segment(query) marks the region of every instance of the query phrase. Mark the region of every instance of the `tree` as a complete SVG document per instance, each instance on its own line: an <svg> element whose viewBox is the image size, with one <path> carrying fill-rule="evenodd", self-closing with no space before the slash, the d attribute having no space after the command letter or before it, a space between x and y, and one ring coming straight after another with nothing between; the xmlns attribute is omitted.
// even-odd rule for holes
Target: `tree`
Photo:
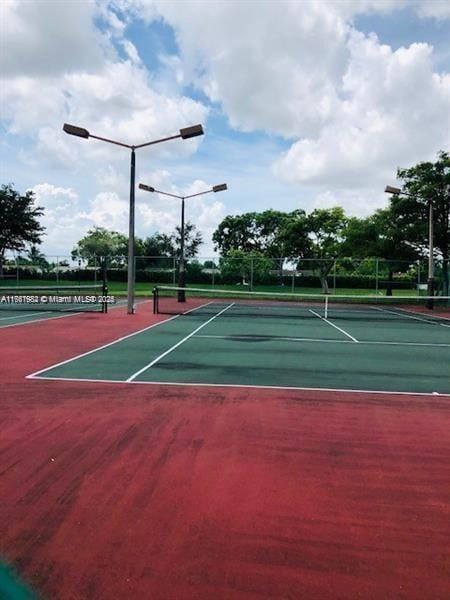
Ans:
<svg viewBox="0 0 450 600"><path fill-rule="evenodd" d="M139 268L144 268L161 269L172 268L173 264L173 258L176 252L175 249L173 235L157 233L148 237L144 240L139 240L137 247L136 254L139 260Z"/></svg>
<svg viewBox="0 0 450 600"><path fill-rule="evenodd" d="M206 260L205 262L204 260L203 267L205 269L217 269L217 265L214 260Z"/></svg>
<svg viewBox="0 0 450 600"><path fill-rule="evenodd" d="M49 267L49 264L44 254L40 252L38 248L34 245L32 245L27 255L27 257L31 264L39 266L45 269Z"/></svg>
<svg viewBox="0 0 450 600"><path fill-rule="evenodd" d="M184 226L184 258L187 259L195 257L198 253L198 249L203 242L202 234L196 230L196 226L190 222L186 222ZM175 246L175 251L177 258L180 258L181 238L181 227L177 225L175 232L171 237Z"/></svg>
<svg viewBox="0 0 450 600"><path fill-rule="evenodd" d="M289 254L289 250L294 244L298 250L299 244L308 245L307 238L303 235L297 236L299 224L305 216L303 209L287 213L270 209L260 213L252 212L234 216L227 216L219 225L213 235L213 240L216 245L215 249L220 251L223 256L228 256L231 251L239 251L250 254L258 258L267 257L272 259L272 265L270 270L276 269L281 281L285 257ZM304 248L299 253L303 254Z"/></svg>
<svg viewBox="0 0 450 600"><path fill-rule="evenodd" d="M261 251L261 240L259 237L256 222L257 213L253 212L234 216L230 214L224 218L217 228L212 237L215 246L215 250L219 250L222 256L226 256L232 251L239 250L245 253L250 253L256 251Z"/></svg>
<svg viewBox="0 0 450 600"><path fill-rule="evenodd" d="M96 257L109 257L115 263L122 264L124 256L127 256L128 250L128 237L116 231L110 231L101 227L95 227L87 231L89 232L79 241L72 251L72 259L80 258L88 262L89 265L93 265L95 261Z"/></svg>
<svg viewBox="0 0 450 600"><path fill-rule="evenodd" d="M282 283L283 269L285 259L287 251L287 243L286 232L292 223L296 222L300 223L306 214L302 209L287 213L270 209L261 213L257 213L255 221L257 234L260 241L261 249L261 254L265 257L269 257L274 259L274 267L277 271L280 282ZM303 237L297 229L297 234L300 234L296 241L296 246L298 247L303 244L302 254L308 245L307 237Z"/></svg>
<svg viewBox="0 0 450 600"><path fill-rule="evenodd" d="M229 215L221 222L212 237L217 249L225 257L231 250L240 250L247 253L259 252L268 257L278 258L286 255L284 234L289 224L303 216L305 211L299 210L288 213L270 209L260 213L252 212L234 216Z"/></svg>
<svg viewBox="0 0 450 600"><path fill-rule="evenodd" d="M173 257L175 254L175 250L173 236L165 234L157 233L148 237L143 241L142 246L143 246L142 251L143 256L154 257Z"/></svg>
<svg viewBox="0 0 450 600"><path fill-rule="evenodd" d="M348 220L342 207L334 207L327 209L316 209L307 216L305 223L310 241L309 255L311 259L309 263L312 269L317 270L321 283L323 293L329 293L327 277L334 264L335 259L342 254L342 244L344 237L344 231Z"/></svg>
<svg viewBox="0 0 450 600"><path fill-rule="evenodd" d="M45 228L40 225L39 219L44 213L43 207L38 207L34 206L35 197L31 189L22 195L10 184L0 186L0 278L3 277L3 266L6 251L23 251L28 244L36 245L41 243L41 238Z"/></svg>
<svg viewBox="0 0 450 600"><path fill-rule="evenodd" d="M438 256L442 259L443 267L444 288L447 295L449 287L450 231L450 156L448 152L440 151L436 162L422 162L409 169L398 169L397 175L399 179L403 181L403 195L392 197L390 205L393 217L402 229L404 238L423 256L427 255L428 249L429 202L432 202L434 215L434 245Z"/></svg>
<svg viewBox="0 0 450 600"><path fill-rule="evenodd" d="M341 245L341 254L347 257L384 259L387 265L388 279L386 295L392 295L394 272L398 271L405 272L409 270L412 262L417 260L419 256L418 252L406 239L401 223L396 219L391 207L384 209L377 210L374 214L365 219L353 218L349 219L343 233L344 239Z"/></svg>
<svg viewBox="0 0 450 600"><path fill-rule="evenodd" d="M329 209L317 209L307 216L303 210L298 210L288 213L270 210L259 213L247 213L236 216L227 216L220 224L213 236L213 241L224 256L228 256L232 250L252 254L259 253L263 256L273 258L286 257L296 261L306 257L319 259L311 263L311 267L318 272L324 293L328 293L327 276L338 253L338 248L342 240L342 235L347 219L342 208L337 207ZM282 274L283 260L277 262L277 270Z"/></svg>
<svg viewBox="0 0 450 600"><path fill-rule="evenodd" d="M280 234L284 255L289 259L297 261L310 255L311 251L311 241L309 235L310 228L307 216L305 212L300 210L290 214L293 217L286 222L283 230Z"/></svg>
<svg viewBox="0 0 450 600"><path fill-rule="evenodd" d="M251 285L253 280L263 279L271 270L272 264L272 260L260 252L253 252L250 254L238 249L229 251L225 257L220 257L219 265L222 281L229 281L235 283L239 282L243 285Z"/></svg>

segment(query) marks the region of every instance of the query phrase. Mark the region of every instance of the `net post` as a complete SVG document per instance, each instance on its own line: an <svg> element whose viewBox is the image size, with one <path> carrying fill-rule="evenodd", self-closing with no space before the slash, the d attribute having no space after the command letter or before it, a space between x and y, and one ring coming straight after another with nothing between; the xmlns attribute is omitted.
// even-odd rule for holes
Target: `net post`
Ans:
<svg viewBox="0 0 450 600"><path fill-rule="evenodd" d="M102 286L103 296L102 308L102 312L106 314L108 311L108 303L106 298L108 294L108 287L106 282L103 282Z"/></svg>
<svg viewBox="0 0 450 600"><path fill-rule="evenodd" d="M158 288L159 287L155 286L152 291L153 299L153 314L158 314L159 312L159 308L158 303L159 297L158 292Z"/></svg>
<svg viewBox="0 0 450 600"><path fill-rule="evenodd" d="M101 264L102 289L104 299L103 301L102 312L107 313L108 311L108 304L106 300L106 296L108 295L107 274L107 257L106 255L100 258Z"/></svg>
<svg viewBox="0 0 450 600"><path fill-rule="evenodd" d="M325 298L325 315L324 315L327 320L328 316L328 295L326 295Z"/></svg>

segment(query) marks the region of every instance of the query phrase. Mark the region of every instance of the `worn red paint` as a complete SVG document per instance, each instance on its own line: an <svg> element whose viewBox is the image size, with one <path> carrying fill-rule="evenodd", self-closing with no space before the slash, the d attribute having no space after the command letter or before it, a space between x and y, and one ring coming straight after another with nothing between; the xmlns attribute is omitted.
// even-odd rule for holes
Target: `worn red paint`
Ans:
<svg viewBox="0 0 450 600"><path fill-rule="evenodd" d="M131 318L118 309L107 315L85 315L0 330L1 433L0 440L0 551L47 599L171 598L443 598L449 596L450 487L448 481L450 402L446 398L172 386L143 386L23 380L27 374L147 326L156 317L143 310Z"/></svg>

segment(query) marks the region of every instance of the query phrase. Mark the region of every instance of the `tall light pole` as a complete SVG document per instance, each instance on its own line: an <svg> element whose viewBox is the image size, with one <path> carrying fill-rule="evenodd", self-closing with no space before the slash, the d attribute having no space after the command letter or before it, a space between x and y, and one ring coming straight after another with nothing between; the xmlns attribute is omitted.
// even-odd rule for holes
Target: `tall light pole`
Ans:
<svg viewBox="0 0 450 600"><path fill-rule="evenodd" d="M143 184L139 184L139 189L179 199L181 200L181 224L180 233L181 237L180 242L180 256L178 278L178 302L185 302L185 248L184 250L185 242L184 238L185 236L185 200L194 197L214 192L215 193L222 191L227 190L227 183L214 185L211 189L194 194L183 196L165 192L156 189L150 186Z"/></svg>
<svg viewBox="0 0 450 600"><path fill-rule="evenodd" d="M422 199L427 200L428 204L428 245L429 249L428 256L428 270L427 293L426 307L433 310L434 304L433 298L435 286L434 277L434 220L433 203L431 197ZM416 196L407 192L402 191L400 188L393 187L388 185L385 189L385 192L390 194L397 195L401 194L406 196L415 198Z"/></svg>
<svg viewBox="0 0 450 600"><path fill-rule="evenodd" d="M187 139L198 136L203 135L204 132L201 124L181 129L178 134L136 145L131 145L91 134L89 131L83 128L68 124L64 124L63 130L68 134L87 139L89 137L113 144L131 149L130 184L129 217L128 265L127 290L127 310L128 314L134 314L135 263L134 255L135 235L135 150L141 148L178 138Z"/></svg>

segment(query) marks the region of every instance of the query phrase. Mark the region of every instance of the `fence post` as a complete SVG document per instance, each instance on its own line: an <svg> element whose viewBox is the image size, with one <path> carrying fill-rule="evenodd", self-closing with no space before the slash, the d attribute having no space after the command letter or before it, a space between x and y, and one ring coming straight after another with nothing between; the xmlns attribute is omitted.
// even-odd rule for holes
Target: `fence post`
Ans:
<svg viewBox="0 0 450 600"><path fill-rule="evenodd" d="M336 291L336 259L334 259L333 270L333 292L335 295Z"/></svg>
<svg viewBox="0 0 450 600"><path fill-rule="evenodd" d="M418 259L417 262L417 295L420 295L421 274L420 261L420 259Z"/></svg>
<svg viewBox="0 0 450 600"><path fill-rule="evenodd" d="M379 259L376 259L376 266L375 264L376 272L376 294L378 294L379 282L378 283L379 271Z"/></svg>
<svg viewBox="0 0 450 600"><path fill-rule="evenodd" d="M250 291L253 291L253 287L254 267L253 256L251 256L250 261Z"/></svg>

